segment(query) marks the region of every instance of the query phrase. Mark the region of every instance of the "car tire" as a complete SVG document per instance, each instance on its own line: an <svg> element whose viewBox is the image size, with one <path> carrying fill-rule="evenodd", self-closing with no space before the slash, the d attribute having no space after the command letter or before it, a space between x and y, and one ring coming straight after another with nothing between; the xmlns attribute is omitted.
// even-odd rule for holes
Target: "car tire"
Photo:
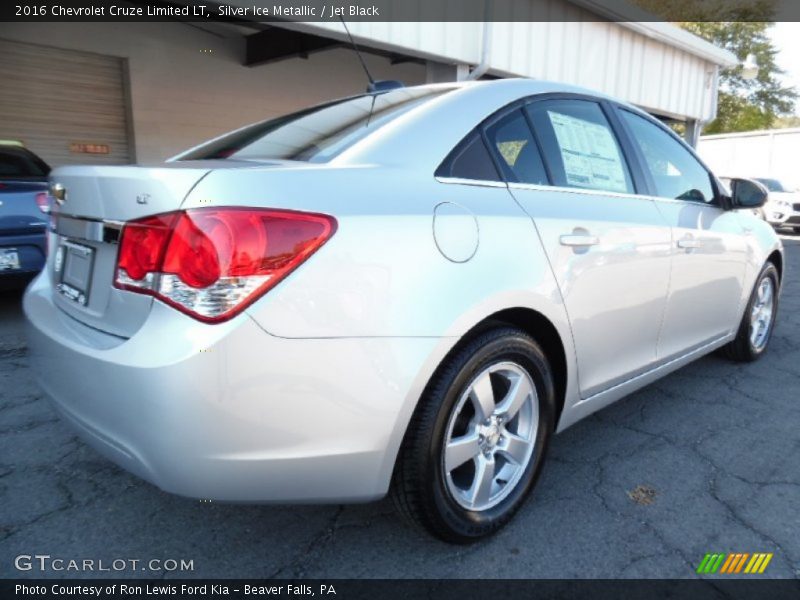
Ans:
<svg viewBox="0 0 800 600"><path fill-rule="evenodd" d="M760 358L765 352L773 332L778 308L779 275L776 268L772 262L767 262L758 277L737 332L736 338L723 348L724 353L728 358L740 362L751 362Z"/></svg>
<svg viewBox="0 0 800 600"><path fill-rule="evenodd" d="M800 234L800 227L793 227L793 230L795 234Z"/></svg>
<svg viewBox="0 0 800 600"><path fill-rule="evenodd" d="M392 483L392 496L397 509L411 521L444 541L463 544L476 541L494 533L509 521L533 488L540 473L555 420L555 395L552 371L545 354L534 339L519 329L500 325L474 337L459 347L443 362L426 388L411 420L397 460Z"/></svg>

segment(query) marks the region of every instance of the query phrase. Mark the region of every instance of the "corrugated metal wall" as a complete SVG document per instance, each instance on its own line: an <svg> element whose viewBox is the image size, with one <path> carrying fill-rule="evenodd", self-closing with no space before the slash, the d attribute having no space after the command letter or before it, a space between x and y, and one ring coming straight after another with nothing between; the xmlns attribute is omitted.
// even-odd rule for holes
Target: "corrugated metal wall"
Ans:
<svg viewBox="0 0 800 600"><path fill-rule="evenodd" d="M124 86L122 58L61 49L0 39L0 126L0 139L19 140L51 165L73 164L91 162L95 164L124 164L131 161L127 119L127 105Z"/></svg>
<svg viewBox="0 0 800 600"><path fill-rule="evenodd" d="M532 3L525 0L495 0L495 14L509 16L514 22L493 22L491 35L490 73L554 80L587 87L618 97L665 116L705 120L713 116L715 63L700 57L679 42L669 43L635 30L624 23L602 21L596 14L563 0ZM475 65L480 62L483 23L438 22L380 23L355 21L347 24L351 31L364 44L443 62ZM343 39L344 33L341 23L333 22L309 23L294 27Z"/></svg>
<svg viewBox="0 0 800 600"><path fill-rule="evenodd" d="M354 21L347 24L352 35L376 48L405 52L414 56L454 63L476 64L480 58L483 24L479 22L380 22ZM288 24L273 23L273 25L297 29L346 40L344 29L340 21ZM246 4L246 0L238 0L242 5Z"/></svg>
<svg viewBox="0 0 800 600"><path fill-rule="evenodd" d="M45 40L64 60L74 51L103 60L109 58L119 67L125 60L129 87L131 119L136 160L143 163L159 161L218 135L250 123L273 117L336 98L363 92L367 83L359 61L349 48L312 54L308 59L295 58L256 67L243 66L244 38L230 33L227 38L211 34L196 27L176 22L133 22L110 25L102 22L77 23L29 22L0 27L0 38L23 43L35 43ZM25 73L14 60L0 60L0 136L22 137L31 141L33 131L41 131L36 111L26 110L26 106L35 102L60 103L56 86L44 86L47 97L33 99L20 81ZM411 85L425 83L425 66L411 63L392 65L383 57L367 55L366 60L375 77L382 79L400 79ZM52 133L49 139L60 149L73 137L47 123ZM71 154L64 158L90 165L100 163L103 155ZM87 109L95 104L91 89L81 87ZM125 103L119 97L117 107L122 112ZM62 160L51 159L53 165L66 164Z"/></svg>
<svg viewBox="0 0 800 600"><path fill-rule="evenodd" d="M698 57L630 30L616 23L577 20L565 22L503 22L494 24L490 56L492 69L508 74L559 81L587 87L621 98L655 112L678 117L702 118L708 115L714 66Z"/></svg>

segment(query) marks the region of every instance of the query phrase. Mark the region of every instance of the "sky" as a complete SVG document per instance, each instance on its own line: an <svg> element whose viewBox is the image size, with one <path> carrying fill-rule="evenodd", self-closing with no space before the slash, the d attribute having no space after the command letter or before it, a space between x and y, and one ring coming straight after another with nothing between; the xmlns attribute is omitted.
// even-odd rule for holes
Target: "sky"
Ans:
<svg viewBox="0 0 800 600"><path fill-rule="evenodd" d="M788 22L786 23L776 23L770 30L770 35L779 53L776 59L780 68L787 72L783 78L784 85L794 85L800 93L800 23L796 22ZM795 109L796 114L800 115L800 102Z"/></svg>

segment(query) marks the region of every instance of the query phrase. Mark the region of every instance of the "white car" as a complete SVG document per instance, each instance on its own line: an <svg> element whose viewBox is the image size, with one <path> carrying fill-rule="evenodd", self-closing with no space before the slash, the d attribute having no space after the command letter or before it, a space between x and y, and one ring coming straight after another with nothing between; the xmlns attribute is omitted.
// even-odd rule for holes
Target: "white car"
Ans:
<svg viewBox="0 0 800 600"><path fill-rule="evenodd" d="M534 486L551 436L623 396L720 347L736 360L751 361L763 356L772 333L784 265L782 244L767 223L734 210L764 204L763 187L735 179L729 195L690 149L665 126L634 107L586 90L541 81L507 80L415 87L348 98L234 131L157 166L59 167L51 177L55 199L48 265L24 296L34 371L56 407L92 446L123 467L169 492L218 501L279 502L373 501L392 490L398 506L414 521L448 542L468 542L492 533L508 521Z"/></svg>
<svg viewBox="0 0 800 600"><path fill-rule="evenodd" d="M784 182L774 178L753 178L765 186L769 192L767 201L762 210L767 221L775 227L792 227L795 233L800 233L800 192Z"/></svg>

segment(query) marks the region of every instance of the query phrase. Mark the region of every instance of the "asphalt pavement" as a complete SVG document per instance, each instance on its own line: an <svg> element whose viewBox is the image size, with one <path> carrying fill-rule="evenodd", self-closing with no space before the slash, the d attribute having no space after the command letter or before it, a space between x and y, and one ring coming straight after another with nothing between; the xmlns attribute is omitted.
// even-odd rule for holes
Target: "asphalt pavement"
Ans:
<svg viewBox="0 0 800 600"><path fill-rule="evenodd" d="M714 355L701 359L556 436L537 489L512 523L492 539L469 547L448 546L410 528L395 515L390 501L348 506L259 506L204 503L169 495L119 469L78 440L42 397L29 367L19 293L0 291L0 577L129 576L151 577L442 578L690 578L705 554L711 552L774 553L764 576L800 578L800 270L800 239L785 236L788 266L777 326L767 355L755 364L741 366ZM180 571L180 561L191 561L192 571Z"/></svg>

